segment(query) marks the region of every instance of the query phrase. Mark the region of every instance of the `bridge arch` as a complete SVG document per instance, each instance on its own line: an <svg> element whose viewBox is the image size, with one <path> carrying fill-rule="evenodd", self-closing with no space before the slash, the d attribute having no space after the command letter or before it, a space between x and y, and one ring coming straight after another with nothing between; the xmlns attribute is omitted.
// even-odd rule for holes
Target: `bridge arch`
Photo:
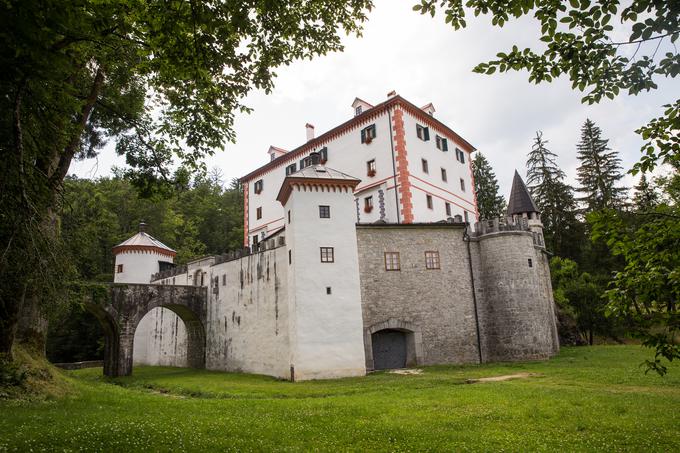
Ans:
<svg viewBox="0 0 680 453"><path fill-rule="evenodd" d="M104 374L108 376L124 376L132 374L134 337L137 327L144 316L155 308L166 308L178 315L184 323L187 331L187 362L190 367L205 368L205 357L206 339L205 330L206 318L207 288L192 286L178 286L139 284L111 284L106 287L105 296L94 291L88 293L84 299L85 307L99 319L105 331L105 345Z"/></svg>

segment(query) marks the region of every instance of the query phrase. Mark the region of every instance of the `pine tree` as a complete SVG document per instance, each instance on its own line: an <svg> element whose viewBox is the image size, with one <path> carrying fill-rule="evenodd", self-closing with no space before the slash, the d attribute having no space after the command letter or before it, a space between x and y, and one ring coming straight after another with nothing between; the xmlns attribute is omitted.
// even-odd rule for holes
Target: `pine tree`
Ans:
<svg viewBox="0 0 680 453"><path fill-rule="evenodd" d="M578 240L583 230L575 215L576 205L572 188L564 182L565 174L556 163L557 156L546 147L548 141L543 139L542 131L537 131L532 149L528 155L527 166L527 179L528 187L535 202L540 210L546 244L551 251L560 256L576 259L579 254Z"/></svg>
<svg viewBox="0 0 680 453"><path fill-rule="evenodd" d="M478 152L472 162L474 182L474 186L479 214L481 219L490 219L505 216L506 201L499 193L499 186L494 172L490 164L483 154Z"/></svg>
<svg viewBox="0 0 680 453"><path fill-rule="evenodd" d="M577 171L577 178L580 186L577 190L584 195L578 199L583 203L585 212L591 212L606 209L620 209L624 203L626 188L616 186L623 177L620 159L617 152L608 147L608 139L601 138L601 130L588 118L581 129L581 141L577 146L579 159L581 164Z"/></svg>
<svg viewBox="0 0 680 453"><path fill-rule="evenodd" d="M635 187L635 193L633 197L633 206L636 211L643 211L641 212L649 211L658 205L660 201L660 197L655 188L647 179L644 173L643 173L638 184Z"/></svg>

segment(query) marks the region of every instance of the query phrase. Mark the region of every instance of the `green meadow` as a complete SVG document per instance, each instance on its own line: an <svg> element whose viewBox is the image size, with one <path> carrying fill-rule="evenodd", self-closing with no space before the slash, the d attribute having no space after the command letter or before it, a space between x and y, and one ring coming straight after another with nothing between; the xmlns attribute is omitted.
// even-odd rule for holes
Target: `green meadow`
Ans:
<svg viewBox="0 0 680 453"><path fill-rule="evenodd" d="M292 383L262 376L160 367L137 367L132 377L113 379L101 377L101 368L64 372L65 392L43 399L0 400L0 451L312 451L425 451L680 451L680 366L672 365L666 377L645 373L640 364L652 352L636 346L599 346L565 349L551 361L470 366L445 366L423 367L420 374L405 375L379 371L362 378ZM505 375L530 372L529 377L497 382L466 383L471 379Z"/></svg>

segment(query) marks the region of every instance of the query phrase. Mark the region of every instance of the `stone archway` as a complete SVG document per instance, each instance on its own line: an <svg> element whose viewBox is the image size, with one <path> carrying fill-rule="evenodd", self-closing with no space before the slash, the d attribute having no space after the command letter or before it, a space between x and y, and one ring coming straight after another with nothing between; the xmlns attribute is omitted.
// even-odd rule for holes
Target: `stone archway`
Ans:
<svg viewBox="0 0 680 453"><path fill-rule="evenodd" d="M105 331L105 345L104 374L108 376L124 376L132 374L134 337L135 331L143 317L150 311L156 308L167 308L179 316L184 323L187 331L187 362L190 367L205 368L205 359L206 337L205 333L207 294L207 287L134 284L114 284L107 287L105 295L94 291L85 295L85 306L100 320Z"/></svg>
<svg viewBox="0 0 680 453"><path fill-rule="evenodd" d="M375 365L373 344L374 334L381 332L388 334L391 332L403 332L406 349L405 366L408 367L422 365L424 361L422 343L422 335L420 327L411 322L392 318L390 318L382 322L377 323L364 329L364 341L367 371L376 369Z"/></svg>

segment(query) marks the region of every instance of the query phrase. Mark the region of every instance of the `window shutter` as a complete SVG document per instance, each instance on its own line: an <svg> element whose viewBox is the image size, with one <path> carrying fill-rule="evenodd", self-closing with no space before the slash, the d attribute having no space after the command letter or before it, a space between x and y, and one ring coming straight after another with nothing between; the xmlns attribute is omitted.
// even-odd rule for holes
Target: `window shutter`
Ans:
<svg viewBox="0 0 680 453"><path fill-rule="evenodd" d="M424 129L423 127L424 133L424 139L425 141L429 141L430 138L429 133L429 127L425 127Z"/></svg>
<svg viewBox="0 0 680 453"><path fill-rule="evenodd" d="M442 150L444 151L448 151L448 147L447 140L446 138L442 138Z"/></svg>
<svg viewBox="0 0 680 453"><path fill-rule="evenodd" d="M462 150L460 151L461 163L465 163L465 155L463 151Z"/></svg>
<svg viewBox="0 0 680 453"><path fill-rule="evenodd" d="M361 132L361 143L365 143L366 137L366 129L362 129Z"/></svg>
<svg viewBox="0 0 680 453"><path fill-rule="evenodd" d="M376 131L376 127L374 123L371 127L372 131L372 138L376 138L377 136Z"/></svg>

